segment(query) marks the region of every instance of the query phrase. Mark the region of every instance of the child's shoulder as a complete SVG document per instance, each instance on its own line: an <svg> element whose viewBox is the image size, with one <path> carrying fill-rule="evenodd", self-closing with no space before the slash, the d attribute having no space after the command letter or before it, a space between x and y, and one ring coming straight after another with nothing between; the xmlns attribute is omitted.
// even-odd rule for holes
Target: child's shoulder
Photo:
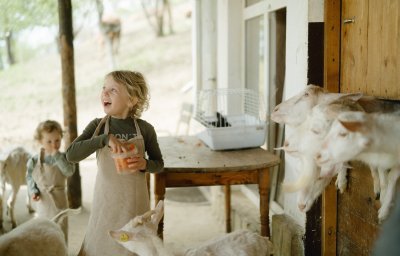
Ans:
<svg viewBox="0 0 400 256"><path fill-rule="evenodd" d="M28 165L32 166L35 166L38 161L39 155L40 154L35 154L31 156L28 160L27 165L30 166Z"/></svg>
<svg viewBox="0 0 400 256"><path fill-rule="evenodd" d="M104 117L102 118L95 118L89 122L90 123L86 126L89 127L96 128L100 123L103 119Z"/></svg>
<svg viewBox="0 0 400 256"><path fill-rule="evenodd" d="M152 125L148 122L142 119L137 119L138 124L141 129L154 129L153 125Z"/></svg>

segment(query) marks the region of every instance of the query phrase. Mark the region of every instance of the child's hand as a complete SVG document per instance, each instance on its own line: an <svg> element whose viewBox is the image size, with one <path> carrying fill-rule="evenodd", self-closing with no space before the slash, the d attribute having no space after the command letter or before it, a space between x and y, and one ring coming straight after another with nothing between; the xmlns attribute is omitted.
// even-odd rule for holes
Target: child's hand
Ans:
<svg viewBox="0 0 400 256"><path fill-rule="evenodd" d="M127 159L126 161L128 164L129 169L136 170L132 172L135 172L141 170L146 170L147 165L147 161L140 155L136 155Z"/></svg>
<svg viewBox="0 0 400 256"><path fill-rule="evenodd" d="M41 200L40 199L40 195L36 193L32 195L32 200L37 201Z"/></svg>
<svg viewBox="0 0 400 256"><path fill-rule="evenodd" d="M108 145L113 153L118 153L127 152L128 150L128 148L120 141L113 135L111 134L109 134L109 138Z"/></svg>

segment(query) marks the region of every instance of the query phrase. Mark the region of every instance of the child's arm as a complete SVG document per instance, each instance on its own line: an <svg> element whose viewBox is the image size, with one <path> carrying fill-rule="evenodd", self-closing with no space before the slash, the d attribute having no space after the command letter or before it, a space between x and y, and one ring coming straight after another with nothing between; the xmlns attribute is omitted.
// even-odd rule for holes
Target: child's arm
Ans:
<svg viewBox="0 0 400 256"><path fill-rule="evenodd" d="M153 126L149 125L146 130L145 143L146 151L148 156L146 170L152 173L156 173L162 171L163 167L164 167L164 163L157 139L157 136Z"/></svg>
<svg viewBox="0 0 400 256"><path fill-rule="evenodd" d="M62 174L67 177L72 176L75 170L75 164L70 162L66 159L66 155L65 153L57 152L57 153L53 155L54 159Z"/></svg>
<svg viewBox="0 0 400 256"><path fill-rule="evenodd" d="M27 170L26 177L27 187L29 195L31 195L34 200L38 200L40 192L34 180L33 179L32 174L35 166L36 166L37 161L38 160L33 157L32 157L28 160L27 165Z"/></svg>
<svg viewBox="0 0 400 256"><path fill-rule="evenodd" d="M66 159L72 163L76 163L84 159L93 153L97 150L107 145L108 141L108 138L106 134L99 135L92 138L93 134L95 131L101 119L95 119L90 122L81 135L73 141L66 151Z"/></svg>

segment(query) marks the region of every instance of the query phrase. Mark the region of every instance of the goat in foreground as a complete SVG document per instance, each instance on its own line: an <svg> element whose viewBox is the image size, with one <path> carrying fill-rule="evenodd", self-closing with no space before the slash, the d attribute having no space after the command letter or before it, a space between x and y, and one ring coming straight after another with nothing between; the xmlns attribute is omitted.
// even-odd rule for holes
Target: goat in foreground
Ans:
<svg viewBox="0 0 400 256"><path fill-rule="evenodd" d="M19 190L21 185L26 185L26 177L25 179L27 169L26 165L30 155L25 149L21 147L17 147L9 152L3 160L0 160L0 231L3 227L3 201L5 194L6 183L10 185L12 190L10 195L7 201L7 212L10 217L12 225L12 229L16 227L16 222L14 214L14 207L16 200L17 194ZM27 200L27 207L30 213L33 212L29 195L26 194Z"/></svg>
<svg viewBox="0 0 400 256"><path fill-rule="evenodd" d="M27 221L11 231L1 236L0 237L0 255L5 256L67 256L68 252L63 232L59 224L62 220L70 212L77 214L82 210L79 208L77 209L65 209L50 220L45 218L38 217Z"/></svg>
<svg viewBox="0 0 400 256"><path fill-rule="evenodd" d="M157 235L157 230L158 224L163 215L163 201L159 201L155 209L151 210L140 216L136 217L130 221L121 229L109 232L110 236L117 242L130 251L142 256L170 256L174 255L164 247L163 242ZM251 232L242 230L234 232L217 239L209 241L205 244L193 249L188 249L185 253L186 256L214 255L241 256L259 255L261 256L270 255L272 252L272 245L268 238L260 236Z"/></svg>
<svg viewBox="0 0 400 256"><path fill-rule="evenodd" d="M332 164L345 161L354 160L359 160L379 170L379 176L386 177L381 179L381 207L378 213L378 217L381 222L388 216L390 207L392 203L395 191L397 181L400 175L400 161L399 157L400 147L400 117L392 114L369 114L362 112L343 112L337 117L324 141L320 154L316 155L318 164ZM387 179L385 172L390 169Z"/></svg>

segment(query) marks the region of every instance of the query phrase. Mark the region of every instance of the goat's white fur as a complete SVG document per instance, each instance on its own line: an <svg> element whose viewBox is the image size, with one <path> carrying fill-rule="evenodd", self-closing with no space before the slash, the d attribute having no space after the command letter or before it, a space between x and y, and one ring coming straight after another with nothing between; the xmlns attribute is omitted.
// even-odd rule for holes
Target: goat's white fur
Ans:
<svg viewBox="0 0 400 256"><path fill-rule="evenodd" d="M271 119L275 122L288 125L294 127L300 125L306 118L309 113L313 107L321 103L326 104L335 101L339 99L351 99L357 101L362 97L362 94L358 93L342 94L344 93L329 93L324 89L318 86L314 85L309 85L297 94L276 106L271 114Z"/></svg>
<svg viewBox="0 0 400 256"><path fill-rule="evenodd" d="M333 164L339 162L353 160L359 160L366 163L373 168L376 176L376 169L381 181L381 186L383 190L381 194L381 206L378 213L378 217L381 222L388 216L390 207L392 203L394 195L396 183L400 175L400 161L399 157L400 147L400 116L389 114L369 114L362 112L345 112L340 114L333 124L328 134L325 139L321 152L317 157L318 162L324 164ZM385 174L387 169L390 169L387 179Z"/></svg>
<svg viewBox="0 0 400 256"><path fill-rule="evenodd" d="M7 201L7 212L11 220L12 228L16 228L16 222L14 214L14 207L16 200L17 194L19 190L21 185L26 185L26 172L27 168L26 164L31 155L22 147L17 147L6 154L6 157L2 160L0 160L0 230L2 229L3 219L3 201L5 194L6 183L11 186L11 193ZM31 205L31 201L29 196L27 192L26 197L26 201L29 212L33 212Z"/></svg>
<svg viewBox="0 0 400 256"><path fill-rule="evenodd" d="M39 217L30 220L20 225L11 231L1 236L0 237L0 255L9 256L60 256L67 255L68 251L63 232L58 224L69 212L78 213L80 212L80 208L76 210L66 209L61 212L51 220Z"/></svg>
<svg viewBox="0 0 400 256"><path fill-rule="evenodd" d="M285 182L282 189L287 192L292 192L299 191L297 201L299 209L306 212L311 206L313 202L323 191L325 187L329 184L331 179L334 175L339 174L336 183L341 192L344 192L347 182L346 176L347 172L347 166L344 162L333 165L325 165L319 168L315 160L315 158L321 147L323 139L327 133L334 118L340 111L349 110L363 110L356 101L359 95L353 101L349 95L344 95L342 99L338 99L332 102L318 104L310 110L305 120L300 125L296 126L292 135L288 137L282 148L291 155L297 157L300 161L300 176L295 182L289 183ZM335 94L336 98L340 96Z"/></svg>
<svg viewBox="0 0 400 256"><path fill-rule="evenodd" d="M157 230L158 224L163 215L163 201L159 201L155 209L147 212L145 214L136 217L130 221L119 230L110 231L110 236L117 242L123 246L128 250L142 256L170 256L173 254L164 247L162 240L157 235ZM240 255L246 256L249 255L258 255L262 256L272 254L272 245L266 237L263 237L248 231L240 230L208 242L196 248L188 249L184 254L188 256L207 255Z"/></svg>

